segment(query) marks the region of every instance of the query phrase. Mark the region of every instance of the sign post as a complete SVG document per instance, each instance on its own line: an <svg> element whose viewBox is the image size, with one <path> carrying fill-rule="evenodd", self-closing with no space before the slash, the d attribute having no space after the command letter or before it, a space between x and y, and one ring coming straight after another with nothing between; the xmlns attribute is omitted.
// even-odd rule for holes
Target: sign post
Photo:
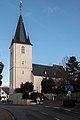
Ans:
<svg viewBox="0 0 80 120"><path fill-rule="evenodd" d="M67 91L67 96L71 96L72 93L71 93L74 89L73 90L73 85L66 85L65 87L65 91Z"/></svg>

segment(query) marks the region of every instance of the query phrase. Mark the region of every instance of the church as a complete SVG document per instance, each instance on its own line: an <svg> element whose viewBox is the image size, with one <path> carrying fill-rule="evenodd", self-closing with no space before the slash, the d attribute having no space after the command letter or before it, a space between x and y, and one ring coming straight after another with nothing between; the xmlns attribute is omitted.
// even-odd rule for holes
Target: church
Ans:
<svg viewBox="0 0 80 120"><path fill-rule="evenodd" d="M65 77L65 71L63 67L59 65L48 66L37 64L33 64L32 61L32 48L33 46L30 40L30 39L29 35L26 35L26 32L22 16L22 3L20 0L20 14L16 30L14 37L11 42L10 49L10 94L14 94L13 93L16 88L20 88L21 83L24 82L22 83L28 82L32 82L34 86L34 90L39 90L37 91L41 92L41 82L45 77L49 78L49 77L55 80L60 80Z"/></svg>

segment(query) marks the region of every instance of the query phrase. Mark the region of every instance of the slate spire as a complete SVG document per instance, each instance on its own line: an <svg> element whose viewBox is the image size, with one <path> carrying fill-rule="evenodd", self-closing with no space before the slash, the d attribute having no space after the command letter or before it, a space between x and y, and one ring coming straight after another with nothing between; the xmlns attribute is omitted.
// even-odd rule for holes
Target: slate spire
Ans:
<svg viewBox="0 0 80 120"><path fill-rule="evenodd" d="M20 1L20 14L17 26L14 38L13 37L11 45L12 47L13 43L17 43L24 44L32 45L30 41L29 35L27 36L26 37L26 33L23 21L22 17L21 13L22 15L22 1Z"/></svg>

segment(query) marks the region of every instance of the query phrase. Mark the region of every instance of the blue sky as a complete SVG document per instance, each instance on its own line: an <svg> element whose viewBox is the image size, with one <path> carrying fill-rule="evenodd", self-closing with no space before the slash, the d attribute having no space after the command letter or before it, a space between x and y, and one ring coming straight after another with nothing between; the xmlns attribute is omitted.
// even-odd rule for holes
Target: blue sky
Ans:
<svg viewBox="0 0 80 120"><path fill-rule="evenodd" d="M67 56L76 56L77 60L80 61L80 0L23 0L23 7L22 14L25 27L26 31L30 36L31 41L33 45L33 63L43 64L46 65L60 64L62 63L62 59ZM9 48L11 41L14 36L17 24L19 17L20 12L19 11L19 0L0 0L0 62L1 60L4 64L3 77L3 81L4 83L9 82L9 66L10 62L9 55Z"/></svg>

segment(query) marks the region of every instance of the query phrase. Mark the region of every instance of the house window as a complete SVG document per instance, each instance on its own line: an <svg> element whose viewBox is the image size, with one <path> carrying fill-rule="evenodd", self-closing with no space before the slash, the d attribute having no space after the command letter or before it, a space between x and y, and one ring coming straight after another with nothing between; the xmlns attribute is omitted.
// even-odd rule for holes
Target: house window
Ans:
<svg viewBox="0 0 80 120"><path fill-rule="evenodd" d="M25 47L23 45L21 48L21 53L24 54L25 54Z"/></svg>
<svg viewBox="0 0 80 120"><path fill-rule="evenodd" d="M4 94L4 92L1 93Z"/></svg>

